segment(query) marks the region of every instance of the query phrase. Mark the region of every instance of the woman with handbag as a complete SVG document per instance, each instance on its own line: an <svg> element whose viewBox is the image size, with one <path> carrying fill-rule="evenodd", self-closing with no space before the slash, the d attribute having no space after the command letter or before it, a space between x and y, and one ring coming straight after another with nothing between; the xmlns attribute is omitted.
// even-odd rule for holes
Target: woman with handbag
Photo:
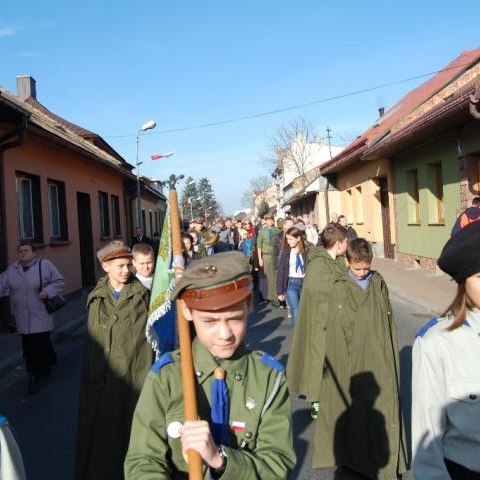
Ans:
<svg viewBox="0 0 480 480"><path fill-rule="evenodd" d="M45 304L46 300L58 305L62 304L61 297L57 297L63 289L65 285L63 277L52 263L46 259L40 259L36 257L34 244L27 242L20 242L17 251L19 260L11 265L0 276L0 296L10 296L16 323L16 328L22 339L23 356L26 363L26 370L29 376L27 389L28 393L35 393L41 386L42 381L50 374L51 367L58 361L50 339L50 333L53 329L53 319Z"/></svg>

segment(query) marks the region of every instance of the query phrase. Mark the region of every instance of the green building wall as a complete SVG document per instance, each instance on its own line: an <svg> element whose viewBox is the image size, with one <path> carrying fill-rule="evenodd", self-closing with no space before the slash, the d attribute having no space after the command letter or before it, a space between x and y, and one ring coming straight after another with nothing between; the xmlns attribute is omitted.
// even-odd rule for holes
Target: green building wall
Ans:
<svg viewBox="0 0 480 480"><path fill-rule="evenodd" d="M396 197L396 216L398 232L397 243L399 253L407 254L413 256L432 258L437 259L445 243L448 239L460 205L460 194L457 143L455 138L452 136L439 139L434 143L415 149L401 156L394 158L394 162ZM434 192L435 188L435 180L432 168L433 164L440 164L443 186L444 223L436 223L432 218L436 209ZM419 213L419 222L413 225L411 213L413 198L412 200L411 172L416 170L418 175Z"/></svg>

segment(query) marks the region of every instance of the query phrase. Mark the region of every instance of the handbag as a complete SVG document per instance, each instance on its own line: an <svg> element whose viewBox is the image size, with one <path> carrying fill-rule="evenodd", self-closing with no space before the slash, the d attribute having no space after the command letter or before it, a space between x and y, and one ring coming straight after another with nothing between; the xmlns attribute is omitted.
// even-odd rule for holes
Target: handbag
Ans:
<svg viewBox="0 0 480 480"><path fill-rule="evenodd" d="M48 313L52 313L58 310L64 306L68 303L67 299L61 294L58 294L50 298L43 300L46 309ZM39 263L40 288L41 292L43 289L42 274L41 264L42 266L42 260L40 260Z"/></svg>

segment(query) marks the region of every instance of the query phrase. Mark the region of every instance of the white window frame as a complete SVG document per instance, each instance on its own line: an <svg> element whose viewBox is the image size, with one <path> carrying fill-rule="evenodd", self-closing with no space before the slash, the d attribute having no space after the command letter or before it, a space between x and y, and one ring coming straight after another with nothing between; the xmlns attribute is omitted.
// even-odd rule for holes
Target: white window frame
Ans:
<svg viewBox="0 0 480 480"><path fill-rule="evenodd" d="M58 238L62 236L62 232L60 214L59 192L59 188L57 184L50 182L48 184L48 206L49 210L50 230L50 234L52 238ZM56 220L57 224L57 231L55 231L54 221ZM51 195L54 190L55 192L55 196Z"/></svg>
<svg viewBox="0 0 480 480"><path fill-rule="evenodd" d="M17 193L18 215L19 231L21 239L35 239L35 227L33 207L33 192L32 183L31 179L23 176L17 176ZM25 215L25 207L30 209L31 234L32 235L28 236L25 222L27 221L28 215ZM28 202L26 202L22 195L23 191L21 184L28 184L29 197L30 197Z"/></svg>

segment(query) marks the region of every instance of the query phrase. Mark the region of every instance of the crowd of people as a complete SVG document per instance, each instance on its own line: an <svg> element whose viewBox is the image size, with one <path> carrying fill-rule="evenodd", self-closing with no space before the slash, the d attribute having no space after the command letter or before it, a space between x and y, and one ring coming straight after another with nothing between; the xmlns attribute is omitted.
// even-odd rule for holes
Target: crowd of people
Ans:
<svg viewBox="0 0 480 480"><path fill-rule="evenodd" d="M296 464L295 441L292 432L291 395L303 398L315 423L313 468L340 466L370 479L399 479L409 466L400 392L400 367L396 325L386 283L379 272L372 270L373 246L348 225L345 216L332 215L331 221L320 231L307 216L275 220L269 214L260 219L234 220L220 217L208 229L203 218L194 219L181 235L184 263L172 294L195 335L192 346L199 419L185 421L178 352L164 352L156 359L145 335L159 236L149 239L139 227L129 246L120 241L111 241L96 253L104 274L87 298L88 323L81 379L77 437L76 478L83 480L107 479L186 478L188 450L199 453L206 478L287 479ZM469 211L465 218L460 217L437 263L458 284L458 293L442 319L433 319L418 332L413 349L412 421L413 471L417 479L480 479L480 425L475 419L480 415L480 255L477 248L480 231L480 213ZM57 360L49 337L54 324L44 302L64 289L64 278L51 262L36 257L34 245L27 242L18 245L18 260L0 275L0 296L11 296L29 378L27 392L35 394ZM254 290L260 302L269 302L272 308L288 307L292 330L292 340L286 367L265 352L250 351L244 342L248 326L247 317L255 306ZM0 450L0 470L7 467L12 479L25 479L18 450L5 419L0 416L0 442L11 446Z"/></svg>

